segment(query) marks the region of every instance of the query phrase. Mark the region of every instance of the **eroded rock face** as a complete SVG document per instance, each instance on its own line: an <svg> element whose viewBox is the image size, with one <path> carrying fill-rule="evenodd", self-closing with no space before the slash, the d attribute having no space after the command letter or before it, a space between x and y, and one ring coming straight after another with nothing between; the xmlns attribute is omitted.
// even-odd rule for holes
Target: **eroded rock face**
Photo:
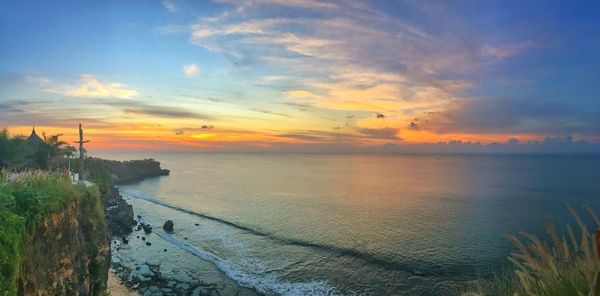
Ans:
<svg viewBox="0 0 600 296"><path fill-rule="evenodd" d="M134 219L133 208L123 198L115 187L118 184L126 184L141 181L147 178L169 175L169 170L162 169L159 162L151 159L124 161L116 161L90 157L86 161L91 180L100 185L104 199L104 206L106 210L106 218L108 229L111 235L119 237L132 233L132 228L136 223Z"/></svg>
<svg viewBox="0 0 600 296"><path fill-rule="evenodd" d="M108 231L114 236L122 236L130 234L132 232L132 228L136 223L132 206L127 203L113 186L110 186L104 198L104 205L106 209L106 220L108 224Z"/></svg>
<svg viewBox="0 0 600 296"><path fill-rule="evenodd" d="M80 200L70 203L61 211L50 214L35 226L28 230L28 241L25 249L21 275L18 281L18 295L101 295L106 289L106 284L110 259L110 240L105 230L104 217L100 200L91 196L86 196Z"/></svg>

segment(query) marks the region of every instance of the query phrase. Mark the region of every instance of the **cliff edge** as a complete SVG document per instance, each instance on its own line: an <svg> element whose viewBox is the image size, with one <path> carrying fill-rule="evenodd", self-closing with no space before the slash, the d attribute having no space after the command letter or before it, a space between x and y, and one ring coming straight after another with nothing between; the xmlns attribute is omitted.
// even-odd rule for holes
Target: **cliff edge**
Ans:
<svg viewBox="0 0 600 296"><path fill-rule="evenodd" d="M42 171L32 171L17 173L6 171L0 171L0 295L102 295L106 290L108 271L110 260L110 236L122 236L130 233L135 222L132 208L119 194L115 184L137 181L150 177L168 175L169 171L160 168L160 163L152 159L122 162L90 158L89 167L90 178L96 184L89 188L73 186L65 174Z"/></svg>
<svg viewBox="0 0 600 296"><path fill-rule="evenodd" d="M137 224L134 218L133 208L122 198L115 186L140 181L149 178L169 175L171 171L161 168L161 163L153 159L122 161L109 160L91 157L86 160L90 180L97 184L100 189L106 211L106 219L108 231L112 236L121 237L126 235L132 232L132 227Z"/></svg>
<svg viewBox="0 0 600 296"><path fill-rule="evenodd" d="M31 172L18 174L0 174L0 232L0 295L102 295L106 289L106 284L110 259L110 241L106 230L102 201L97 187L81 188L73 186L65 176L42 172Z"/></svg>

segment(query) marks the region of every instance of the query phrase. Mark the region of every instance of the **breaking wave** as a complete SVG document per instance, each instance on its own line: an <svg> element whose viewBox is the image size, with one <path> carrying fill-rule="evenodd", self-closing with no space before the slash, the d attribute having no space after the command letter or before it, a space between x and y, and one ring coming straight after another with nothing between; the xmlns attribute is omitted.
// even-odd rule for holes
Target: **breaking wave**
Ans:
<svg viewBox="0 0 600 296"><path fill-rule="evenodd" d="M265 294L275 294L295 296L296 295L336 295L338 294L335 288L324 281L314 281L305 283L287 282L281 282L274 273L252 274L247 273L238 268L241 262L230 262L204 250L198 248L188 243L179 240L173 236L168 234L158 233L161 238L169 242L180 249L204 260L211 262L231 279L241 286L254 289L260 293ZM248 263L252 265L257 263Z"/></svg>

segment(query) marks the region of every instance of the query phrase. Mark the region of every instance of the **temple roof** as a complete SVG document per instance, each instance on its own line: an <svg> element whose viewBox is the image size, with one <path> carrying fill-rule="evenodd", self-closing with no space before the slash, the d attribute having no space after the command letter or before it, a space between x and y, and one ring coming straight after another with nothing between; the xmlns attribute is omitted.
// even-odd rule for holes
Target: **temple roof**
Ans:
<svg viewBox="0 0 600 296"><path fill-rule="evenodd" d="M45 142L36 134L35 127L33 127L31 135L27 138L27 142L28 142L31 144L37 144Z"/></svg>

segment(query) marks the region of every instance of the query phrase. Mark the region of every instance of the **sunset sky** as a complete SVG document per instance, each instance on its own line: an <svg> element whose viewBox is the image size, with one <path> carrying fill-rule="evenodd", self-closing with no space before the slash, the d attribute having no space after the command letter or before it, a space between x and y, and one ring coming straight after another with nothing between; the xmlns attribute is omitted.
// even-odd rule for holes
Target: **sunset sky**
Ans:
<svg viewBox="0 0 600 296"><path fill-rule="evenodd" d="M525 1L361 1L271 0L39 1L0 1L0 127L7 127L12 134L29 134L32 126L49 134L64 133L67 140L74 140L78 123L83 123L93 149L196 150L205 151L312 150L368 149L375 147L426 147L440 142L467 145L521 145L550 142L592 145L600 141L600 5L595 1Z"/></svg>

